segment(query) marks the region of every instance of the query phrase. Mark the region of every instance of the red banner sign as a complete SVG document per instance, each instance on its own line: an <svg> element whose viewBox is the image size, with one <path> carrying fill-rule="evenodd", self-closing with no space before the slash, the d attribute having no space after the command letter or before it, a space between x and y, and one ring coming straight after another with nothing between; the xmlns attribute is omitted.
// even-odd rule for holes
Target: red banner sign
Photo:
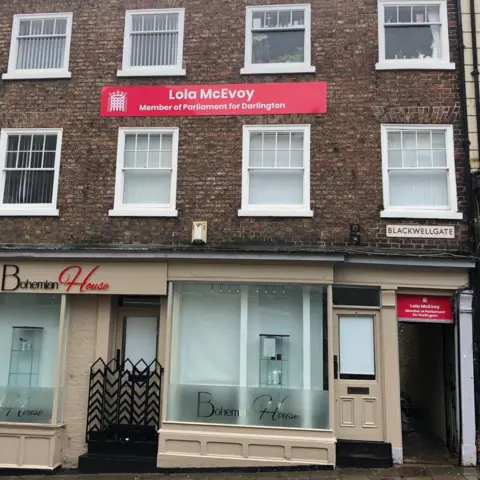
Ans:
<svg viewBox="0 0 480 480"><path fill-rule="evenodd" d="M192 85L132 86L103 87L102 91L101 104L101 116L199 116L289 114L317 114L326 112L327 104L327 82L306 82L302 83L242 84Z"/></svg>
<svg viewBox="0 0 480 480"><path fill-rule="evenodd" d="M447 296L433 296L411 295L397 295L397 316L399 321L435 323L453 323L454 319L452 305L452 298Z"/></svg>

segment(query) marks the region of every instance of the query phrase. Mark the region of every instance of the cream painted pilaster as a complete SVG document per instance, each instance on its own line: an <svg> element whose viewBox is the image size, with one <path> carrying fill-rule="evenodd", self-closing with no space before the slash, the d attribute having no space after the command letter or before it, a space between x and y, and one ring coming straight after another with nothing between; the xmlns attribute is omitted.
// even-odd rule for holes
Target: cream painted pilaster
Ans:
<svg viewBox="0 0 480 480"><path fill-rule="evenodd" d="M384 408L385 442L392 444L393 461L397 464L403 463L403 455L401 421L400 384L399 359L398 330L396 310L396 291L393 289L382 289L381 298L381 339L383 363Z"/></svg>

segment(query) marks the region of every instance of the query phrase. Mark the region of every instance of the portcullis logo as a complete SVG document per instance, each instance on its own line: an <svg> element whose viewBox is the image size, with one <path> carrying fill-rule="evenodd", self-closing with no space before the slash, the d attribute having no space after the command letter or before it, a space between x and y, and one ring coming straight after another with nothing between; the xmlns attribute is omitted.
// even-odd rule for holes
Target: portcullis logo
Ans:
<svg viewBox="0 0 480 480"><path fill-rule="evenodd" d="M120 91L116 91L109 94L108 105L108 112L118 112L127 113L127 93Z"/></svg>

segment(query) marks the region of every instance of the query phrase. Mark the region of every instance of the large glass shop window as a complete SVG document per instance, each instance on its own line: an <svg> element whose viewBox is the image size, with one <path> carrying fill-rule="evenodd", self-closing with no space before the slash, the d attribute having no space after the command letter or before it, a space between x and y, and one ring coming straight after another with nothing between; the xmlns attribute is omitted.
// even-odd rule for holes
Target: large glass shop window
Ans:
<svg viewBox="0 0 480 480"><path fill-rule="evenodd" d="M45 424L52 423L53 400L57 362L61 296L44 294L0 294L0 422L40 423Z"/></svg>
<svg viewBox="0 0 480 480"><path fill-rule="evenodd" d="M326 287L318 286L206 284L183 283L174 286L171 376L168 396L167 419L171 421L319 429L329 429L329 409L327 351L327 314Z"/></svg>

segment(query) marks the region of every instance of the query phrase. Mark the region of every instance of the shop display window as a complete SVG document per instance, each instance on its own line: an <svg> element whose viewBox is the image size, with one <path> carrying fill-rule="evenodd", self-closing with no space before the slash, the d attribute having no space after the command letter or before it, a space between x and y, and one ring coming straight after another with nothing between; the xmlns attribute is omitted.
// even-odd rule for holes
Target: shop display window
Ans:
<svg viewBox="0 0 480 480"><path fill-rule="evenodd" d="M53 408L56 372L59 359L58 344L61 296L44 294L0 294L0 422L38 423L45 424L52 423Z"/></svg>
<svg viewBox="0 0 480 480"><path fill-rule="evenodd" d="M174 288L171 371L168 392L167 421L298 428L329 429L329 406L327 352L327 310L326 287L322 286L177 283Z"/></svg>

